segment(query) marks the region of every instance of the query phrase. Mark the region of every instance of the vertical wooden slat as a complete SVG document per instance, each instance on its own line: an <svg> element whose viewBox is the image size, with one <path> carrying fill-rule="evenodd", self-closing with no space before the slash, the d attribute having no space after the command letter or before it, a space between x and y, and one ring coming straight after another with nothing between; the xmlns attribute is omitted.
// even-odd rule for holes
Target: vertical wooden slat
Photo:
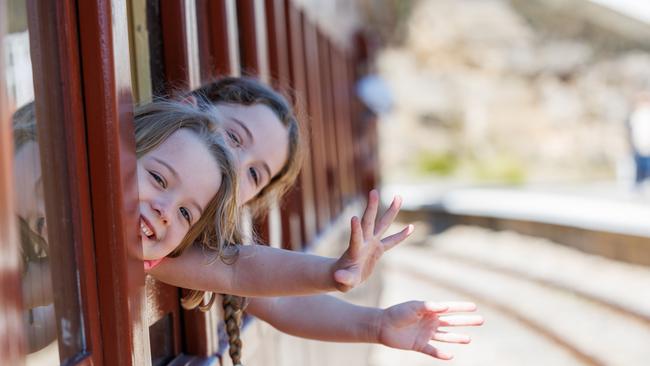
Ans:
<svg viewBox="0 0 650 366"><path fill-rule="evenodd" d="M87 126L89 164L91 186L93 227L95 235L95 254L100 260L96 261L98 275L97 284L99 291L99 308L102 319L102 332L105 365L147 365L151 363L148 340L148 330L145 323L144 278L142 262L135 257L141 257L141 248L136 228L138 220L135 144L133 132L129 50L126 18L126 4L124 0L95 0L78 2L80 43L81 47L85 107Z"/></svg>
<svg viewBox="0 0 650 366"><path fill-rule="evenodd" d="M332 78L330 66L330 62L329 49L326 36L317 30L317 35L318 57L320 61L320 71L322 95L322 102L324 139L326 154L326 170L327 184L329 195L330 214L332 219L340 212L341 206L340 197L339 176L337 166L339 162L337 155L338 148L337 146L336 123L334 111L334 107L332 101L333 97L332 92Z"/></svg>
<svg viewBox="0 0 650 366"><path fill-rule="evenodd" d="M3 74L0 77L0 251L4 259L0 262L0 362L4 365L20 365L24 364L25 342L22 321L22 305L20 286L20 279L19 247L17 227L14 212L13 175L13 158L14 154L10 116L10 107L4 82L4 49L0 48L0 70ZM6 28L7 5L5 0L0 0L0 46L3 42Z"/></svg>
<svg viewBox="0 0 650 366"><path fill-rule="evenodd" d="M151 100L153 94L151 78L149 43L149 37L147 25L147 0L131 0L129 3L129 11L130 45L130 50L132 57L132 77L135 102L145 103Z"/></svg>
<svg viewBox="0 0 650 366"><path fill-rule="evenodd" d="M301 17L302 32L304 36L305 70L307 76L307 83L308 109L311 122L311 142L312 160L314 176L314 186L315 192L318 229L320 231L326 227L330 220L329 193L327 187L327 155L325 143L326 135L323 126L322 101L320 71L320 64L318 56L318 50L316 30L314 25L303 14Z"/></svg>
<svg viewBox="0 0 650 366"><path fill-rule="evenodd" d="M341 168L343 204L354 198L355 192L354 188L355 182L354 177L355 167L354 169L353 136L351 122L351 114L350 107L351 99L346 66L342 50L335 46L332 49L332 70L334 82L334 101L337 124L338 126L337 130L339 142Z"/></svg>
<svg viewBox="0 0 650 366"><path fill-rule="evenodd" d="M255 76L265 82L269 82L269 71L266 30L266 21L264 0L241 0L237 2L237 13L239 30L240 50L240 60L243 75L248 75Z"/></svg>
<svg viewBox="0 0 650 366"><path fill-rule="evenodd" d="M199 34L199 38L202 45L200 53L202 72L203 83L225 75L234 76L240 75L240 57L239 50L236 2L232 0L213 1L209 0L197 0Z"/></svg>
<svg viewBox="0 0 650 366"><path fill-rule="evenodd" d="M270 80L271 85L278 90L283 91L289 90L291 81L289 59L289 52L287 34L287 24L284 0L265 0L266 26L266 33L268 37L268 57Z"/></svg>
<svg viewBox="0 0 650 366"><path fill-rule="evenodd" d="M309 142L310 133L307 112L307 86L306 81L303 36L300 15L299 11L291 0L285 0L285 19L287 23L287 30L290 56L289 63L291 78L291 82L295 92L294 99L294 104L297 116L302 122L304 126L303 131L303 141ZM316 208L314 194L314 188L312 167L311 160L311 147L307 145L304 151L304 160L299 179L302 195L302 204L303 244L311 243L315 237L317 229Z"/></svg>

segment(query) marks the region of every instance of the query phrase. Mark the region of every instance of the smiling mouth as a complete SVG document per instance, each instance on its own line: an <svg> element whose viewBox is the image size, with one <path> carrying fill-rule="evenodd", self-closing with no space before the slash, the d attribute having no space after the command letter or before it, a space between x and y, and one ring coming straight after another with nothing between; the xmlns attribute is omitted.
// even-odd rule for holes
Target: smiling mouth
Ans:
<svg viewBox="0 0 650 366"><path fill-rule="evenodd" d="M148 238L153 240L157 239L154 231L144 217L141 217L140 222L140 229L142 234Z"/></svg>

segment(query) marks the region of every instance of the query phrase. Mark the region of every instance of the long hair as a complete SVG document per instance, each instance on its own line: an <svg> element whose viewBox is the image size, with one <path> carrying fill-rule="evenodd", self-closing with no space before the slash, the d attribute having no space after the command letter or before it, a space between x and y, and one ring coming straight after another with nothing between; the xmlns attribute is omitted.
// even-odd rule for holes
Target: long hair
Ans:
<svg viewBox="0 0 650 366"><path fill-rule="evenodd" d="M297 178L302 164L303 154L303 145L301 137L301 127L287 99L270 87L255 79L246 77L226 77L205 85L191 92L191 95L195 97L202 109L209 108L219 103L249 106L259 104L269 107L288 130L289 143L287 160L282 168L258 194L246 204L251 210L253 217L258 217L268 208L274 196L279 198L291 188Z"/></svg>

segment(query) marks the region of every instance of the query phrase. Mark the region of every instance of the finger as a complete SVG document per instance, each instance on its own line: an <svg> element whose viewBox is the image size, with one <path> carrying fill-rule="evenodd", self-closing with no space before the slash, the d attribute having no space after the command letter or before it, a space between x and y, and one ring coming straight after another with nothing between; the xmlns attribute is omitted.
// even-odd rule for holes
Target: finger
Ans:
<svg viewBox="0 0 650 366"><path fill-rule="evenodd" d="M447 306L440 303L419 301L413 301L409 303L412 310L420 317L428 314L435 313L441 313L445 312L448 308Z"/></svg>
<svg viewBox="0 0 650 366"><path fill-rule="evenodd" d="M478 326L483 324L484 320L482 316L478 315L451 315L447 316L439 316L440 326Z"/></svg>
<svg viewBox="0 0 650 366"><path fill-rule="evenodd" d="M407 238L412 234L414 230L414 226L409 224L404 229L397 233L389 236L381 240L385 252L391 249L395 246L403 241Z"/></svg>
<svg viewBox="0 0 650 366"><path fill-rule="evenodd" d="M400 196L396 196L393 200L390 206L382 216L379 220L375 228L374 235L382 236L385 232L390 226L393 222L397 216L401 207L402 202L402 198Z"/></svg>
<svg viewBox="0 0 650 366"><path fill-rule="evenodd" d="M449 343L457 343L466 344L471 342L471 338L467 335L455 333L450 333L442 331L437 331L431 339L437 341Z"/></svg>
<svg viewBox="0 0 650 366"><path fill-rule="evenodd" d="M458 301L448 301L444 302L437 302L447 307L448 308L447 313L458 312L472 312L476 310L476 304L472 302Z"/></svg>
<svg viewBox="0 0 650 366"><path fill-rule="evenodd" d="M354 286L355 278L357 277L354 271L349 270L345 269L341 269L334 272L334 278L336 282L342 285L347 286Z"/></svg>
<svg viewBox="0 0 650 366"><path fill-rule="evenodd" d="M351 230L349 246L350 254L355 258L356 258L362 245L363 241L363 235L360 221L358 217L354 216L351 220Z"/></svg>
<svg viewBox="0 0 650 366"><path fill-rule="evenodd" d="M426 344L419 352L426 354L438 359L445 360L451 360L454 356L450 354L443 351L441 351L429 344Z"/></svg>
<svg viewBox="0 0 650 366"><path fill-rule="evenodd" d="M369 193L368 197L368 201L365 212L362 217L361 223L363 230L363 234L364 238L369 238L373 235L375 222L378 208L378 203L379 199L377 190L372 189Z"/></svg>
<svg viewBox="0 0 650 366"><path fill-rule="evenodd" d="M424 311L428 313L432 312L437 313L447 312L448 311L448 307L449 306L444 303L434 302L423 302L423 307Z"/></svg>

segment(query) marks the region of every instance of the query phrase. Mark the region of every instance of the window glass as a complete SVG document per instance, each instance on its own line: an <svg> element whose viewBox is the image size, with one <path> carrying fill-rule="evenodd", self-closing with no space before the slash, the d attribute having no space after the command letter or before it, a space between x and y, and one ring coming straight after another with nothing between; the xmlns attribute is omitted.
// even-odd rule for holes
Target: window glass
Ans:
<svg viewBox="0 0 650 366"><path fill-rule="evenodd" d="M69 226L59 224L67 218L59 218L53 221L46 213L46 202L63 201L58 197L54 200L47 200L44 192L52 191L45 188L49 180L42 174L52 162L42 158L48 154L41 154L39 140L44 141L38 132L41 121L37 121L32 64L30 54L30 37L27 24L27 10L25 0L8 0L8 30L1 44L4 49L4 75L12 116L14 139L14 166L13 170L15 207L20 236L20 250L22 267L21 278L23 305L23 322L27 343L27 365L58 365L79 354L84 348L84 344L77 281L70 280L78 277L76 266L60 266L61 258L67 258L66 263L70 264L70 258L75 258L75 243L60 243L50 240L48 233L55 224L58 230L70 230Z"/></svg>

